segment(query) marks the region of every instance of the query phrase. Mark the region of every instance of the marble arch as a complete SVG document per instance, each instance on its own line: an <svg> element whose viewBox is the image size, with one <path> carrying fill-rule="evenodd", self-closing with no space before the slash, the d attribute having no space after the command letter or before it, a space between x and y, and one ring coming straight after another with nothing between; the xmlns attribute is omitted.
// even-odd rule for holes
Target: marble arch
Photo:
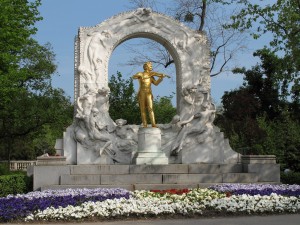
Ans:
<svg viewBox="0 0 300 225"><path fill-rule="evenodd" d="M68 164L131 164L136 156L138 145L138 135L139 125L126 125L126 118L121 118L115 121L112 120L109 114L108 62L113 50L124 41L138 37L151 39L165 46L175 61L176 72L177 106L178 115L168 124L161 124L159 128L165 134L161 136L161 150L168 159L168 163L220 163L237 162L238 154L231 149L222 132L213 125L215 114L215 107L210 98L210 68L209 45L206 35L190 29L182 24L167 16L153 11L147 8L139 8L135 10L117 15L93 27L80 27L79 32L75 39L75 85L74 90L75 94L75 112L74 121L64 134L63 145L63 154L66 158ZM181 125L180 121L185 121L185 125Z"/></svg>
<svg viewBox="0 0 300 225"><path fill-rule="evenodd" d="M154 12L150 9L140 8L136 10L120 14L109 19L93 27L80 27L75 46L75 100L85 92L84 84L94 83L98 89L108 85L108 64L109 58L114 49L123 42L132 38L139 38L139 37L151 39L163 45L169 52L172 56L175 62L176 72L176 88L178 93L181 93L184 88L193 85L199 85L204 91L210 92L210 75L209 70L210 66L209 49L209 45L206 35L190 29L182 24L167 16L159 13ZM186 113L181 103L181 95L177 94L177 106L180 114L182 115ZM82 70L86 73L90 74L91 79L85 79Z"/></svg>

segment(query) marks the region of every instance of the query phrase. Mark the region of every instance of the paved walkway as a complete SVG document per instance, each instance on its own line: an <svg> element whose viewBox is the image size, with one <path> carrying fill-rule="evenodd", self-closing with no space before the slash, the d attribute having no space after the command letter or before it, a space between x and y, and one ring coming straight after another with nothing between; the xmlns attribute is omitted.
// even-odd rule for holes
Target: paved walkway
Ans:
<svg viewBox="0 0 300 225"><path fill-rule="evenodd" d="M96 222L74 223L42 223L42 225L79 225L77 224L86 225L300 225L300 214L288 214L286 215L259 216L230 217L210 218L186 219L177 219L171 220L173 219L161 220L156 219L150 220L133 220L101 222ZM5 224L8 225L15 225L17 224ZM39 224L33 223L37 225Z"/></svg>

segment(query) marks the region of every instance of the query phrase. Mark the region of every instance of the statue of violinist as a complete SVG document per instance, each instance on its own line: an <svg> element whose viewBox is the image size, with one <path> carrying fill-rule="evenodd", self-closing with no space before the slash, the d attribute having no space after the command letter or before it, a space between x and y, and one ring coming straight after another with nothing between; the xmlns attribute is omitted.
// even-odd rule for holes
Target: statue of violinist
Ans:
<svg viewBox="0 0 300 225"><path fill-rule="evenodd" d="M152 126L153 127L157 127L156 125L154 113L153 108L153 97L151 88L151 84L157 85L162 81L164 77L166 77L170 78L170 77L164 74L155 72L152 71L152 64L151 62L147 62L143 64L144 72L139 72L132 76L133 79L138 79L139 81L139 85L138 98L142 121L143 127L147 127L146 108L148 112ZM153 77L158 77L158 79L157 80Z"/></svg>

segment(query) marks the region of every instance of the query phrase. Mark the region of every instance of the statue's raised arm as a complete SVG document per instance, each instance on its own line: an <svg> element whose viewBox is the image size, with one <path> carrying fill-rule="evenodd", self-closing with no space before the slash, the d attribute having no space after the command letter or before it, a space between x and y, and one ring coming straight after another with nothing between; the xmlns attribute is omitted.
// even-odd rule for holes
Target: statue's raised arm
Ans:
<svg viewBox="0 0 300 225"><path fill-rule="evenodd" d="M165 78L163 77L171 78L171 77L167 75L162 73L153 72L149 73L152 75L150 76L156 76L160 78Z"/></svg>

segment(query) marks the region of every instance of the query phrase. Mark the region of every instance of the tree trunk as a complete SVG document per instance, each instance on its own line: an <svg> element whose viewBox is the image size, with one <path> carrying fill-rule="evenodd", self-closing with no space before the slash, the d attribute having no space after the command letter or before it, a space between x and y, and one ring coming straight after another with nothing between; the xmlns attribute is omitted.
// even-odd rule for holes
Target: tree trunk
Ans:
<svg viewBox="0 0 300 225"><path fill-rule="evenodd" d="M201 31L203 31L205 22L206 12L207 2L208 1L204 0L202 2L202 9L201 16L200 25L198 30Z"/></svg>

